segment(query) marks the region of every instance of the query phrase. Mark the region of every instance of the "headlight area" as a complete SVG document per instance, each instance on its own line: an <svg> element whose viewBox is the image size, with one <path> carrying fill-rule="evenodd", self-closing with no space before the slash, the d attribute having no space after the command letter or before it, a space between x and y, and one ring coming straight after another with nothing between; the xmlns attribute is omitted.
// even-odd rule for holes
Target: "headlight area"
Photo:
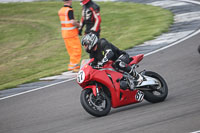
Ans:
<svg viewBox="0 0 200 133"><path fill-rule="evenodd" d="M82 70L80 70L77 75L77 82L80 84L84 82L85 78L85 72Z"/></svg>

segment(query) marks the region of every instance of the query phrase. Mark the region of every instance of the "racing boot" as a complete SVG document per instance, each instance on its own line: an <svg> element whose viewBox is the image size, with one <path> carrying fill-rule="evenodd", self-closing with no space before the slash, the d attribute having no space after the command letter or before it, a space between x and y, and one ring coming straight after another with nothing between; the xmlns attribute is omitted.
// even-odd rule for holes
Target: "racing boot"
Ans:
<svg viewBox="0 0 200 133"><path fill-rule="evenodd" d="M128 69L130 70L129 73L130 75L127 81L128 81L128 85L130 90L132 91L136 89L135 88L137 84L135 80L135 74L134 76L135 72L132 68Z"/></svg>
<svg viewBox="0 0 200 133"><path fill-rule="evenodd" d="M68 64L68 71L78 71L80 68L81 67L77 64L70 64L72 63Z"/></svg>
<svg viewBox="0 0 200 133"><path fill-rule="evenodd" d="M143 82L144 78L143 76L132 69L129 73L133 76L136 81L135 84L135 86L139 85Z"/></svg>
<svg viewBox="0 0 200 133"><path fill-rule="evenodd" d="M137 73L136 74L136 78L135 78L137 82L137 85L141 85L141 84L144 80L144 78L141 74Z"/></svg>
<svg viewBox="0 0 200 133"><path fill-rule="evenodd" d="M128 81L129 90L130 89L131 91L135 90L135 86L136 86L134 82L131 78L128 78L127 82Z"/></svg>
<svg viewBox="0 0 200 133"><path fill-rule="evenodd" d="M78 68L74 69L73 68L72 72L75 73L79 72L80 69Z"/></svg>

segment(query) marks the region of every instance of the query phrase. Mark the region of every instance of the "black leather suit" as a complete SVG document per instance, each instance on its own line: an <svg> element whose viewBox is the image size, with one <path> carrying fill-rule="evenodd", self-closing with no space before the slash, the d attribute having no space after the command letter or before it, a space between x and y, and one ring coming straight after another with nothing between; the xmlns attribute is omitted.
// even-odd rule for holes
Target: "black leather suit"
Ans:
<svg viewBox="0 0 200 133"><path fill-rule="evenodd" d="M111 60L115 62L114 65L114 67L118 69L129 73L132 72L132 68L128 65L130 61L129 55L124 51L120 50L112 44L105 39L103 38L98 40L97 46L98 44L97 49L96 51L92 51L90 54L90 58L94 58L94 64L95 66L98 62L102 62L104 64L109 60Z"/></svg>
<svg viewBox="0 0 200 133"><path fill-rule="evenodd" d="M98 38L100 35L100 26L101 20L100 11L100 7L94 2L93 1L89 1L87 4L83 5L82 14L81 23L80 21L79 35L81 35L82 30L85 24L86 26L85 34L87 34L91 32L92 32L97 35Z"/></svg>

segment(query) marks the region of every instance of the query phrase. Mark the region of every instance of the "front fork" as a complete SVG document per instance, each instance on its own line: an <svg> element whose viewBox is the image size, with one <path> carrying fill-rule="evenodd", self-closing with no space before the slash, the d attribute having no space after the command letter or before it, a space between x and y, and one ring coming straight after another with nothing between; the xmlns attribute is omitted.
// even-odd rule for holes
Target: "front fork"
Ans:
<svg viewBox="0 0 200 133"><path fill-rule="evenodd" d="M100 94L98 84L99 83L95 82L95 85L90 85L85 87L84 89L88 89L88 88L92 89L94 96L99 96Z"/></svg>
<svg viewBox="0 0 200 133"><path fill-rule="evenodd" d="M96 95L99 96L99 90L97 82L95 82L96 88Z"/></svg>

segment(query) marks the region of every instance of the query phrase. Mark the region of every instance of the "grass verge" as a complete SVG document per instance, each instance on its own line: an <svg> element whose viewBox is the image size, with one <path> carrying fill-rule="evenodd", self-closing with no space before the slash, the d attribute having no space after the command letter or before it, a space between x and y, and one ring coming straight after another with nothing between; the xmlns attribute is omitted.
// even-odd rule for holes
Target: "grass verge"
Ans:
<svg viewBox="0 0 200 133"><path fill-rule="evenodd" d="M61 38L60 23L57 13L59 9L63 6L63 2L56 2L52 1L50 2L41 2L19 3L14 3L0 4L0 50L1 48L0 57L0 90L14 87L20 84L39 80L39 78L59 74L67 70L67 65L69 61L69 57L66 51L63 39ZM144 42L145 41L150 40L164 32L166 32L173 21L173 14L169 11L161 8L148 5L120 2L99 2L101 9L101 15L102 19L101 28L101 36L107 39L121 49L127 49ZM81 14L81 7L78 2L73 2L73 6L76 18L80 18ZM88 58L88 55L83 51L82 58Z"/></svg>

